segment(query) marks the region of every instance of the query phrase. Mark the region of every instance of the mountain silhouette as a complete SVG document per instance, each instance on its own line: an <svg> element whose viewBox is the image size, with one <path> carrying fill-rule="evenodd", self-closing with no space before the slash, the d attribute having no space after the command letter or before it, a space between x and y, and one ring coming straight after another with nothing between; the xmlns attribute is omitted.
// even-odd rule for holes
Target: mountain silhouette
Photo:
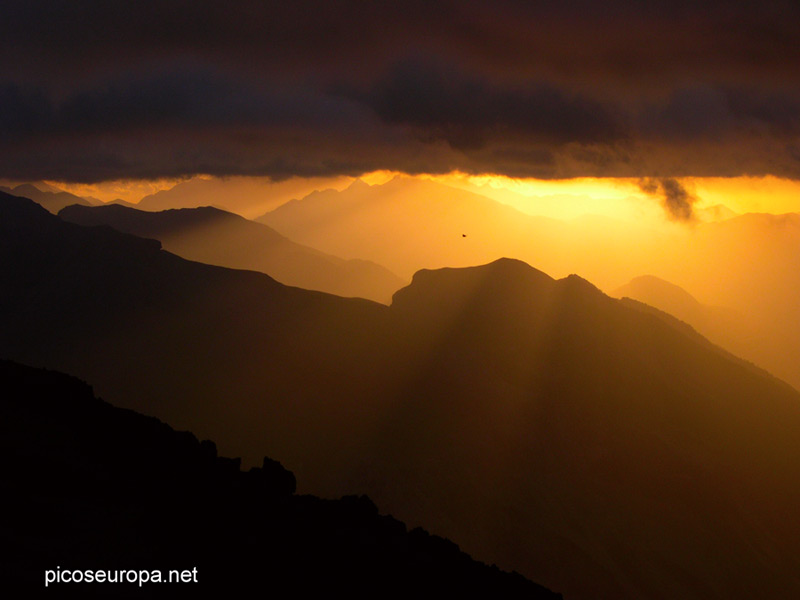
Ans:
<svg viewBox="0 0 800 600"><path fill-rule="evenodd" d="M359 180L346 189L317 191L301 199L288 202L256 219L296 241L339 256L371 258L403 277L409 277L422 268L463 267L486 263L504 256L519 258L552 274L567 275L579 268L602 280L619 281L619 262L639 255L631 252L630 246L649 239L651 233L634 231L625 223L604 219L602 228L584 221L567 222L547 217L530 215L482 195L429 180L399 176L381 185L369 185Z"/></svg>
<svg viewBox="0 0 800 600"><path fill-rule="evenodd" d="M218 206L222 210L227 210L225 206L218 204L219 200L217 193L211 201L202 193L207 186L207 182L201 179L193 179L178 184L171 188L158 191L143 197L135 206L139 210L160 212L165 210L187 208L195 208L210 205Z"/></svg>
<svg viewBox="0 0 800 600"><path fill-rule="evenodd" d="M134 209L140 209L136 203L129 202L118 198L107 203L110 205L116 205Z"/></svg>
<svg viewBox="0 0 800 600"><path fill-rule="evenodd" d="M120 206L87 207L71 206L58 213L65 220L84 225L108 225L120 231L142 237L158 239L165 249L188 259L210 264L234 268L261 271L288 285L317 290L343 296L367 298L388 304L394 292L405 284L401 279L373 262L364 260L344 260L294 243L267 226L212 207L172 210L161 212L146 212Z"/></svg>
<svg viewBox="0 0 800 600"><path fill-rule="evenodd" d="M739 312L732 309L702 304L684 289L662 279L652 276L641 276L635 278L623 286L613 291L610 295L620 298L627 298L641 302L666 312L689 325L711 341L735 353L760 365L769 366L773 364L770 355L759 350L761 345L767 341L759 338L758 332L751 327Z"/></svg>
<svg viewBox="0 0 800 600"><path fill-rule="evenodd" d="M398 177L382 185L369 186L361 181L342 191L326 190L283 205L257 219L296 241L339 256L371 258L405 278L422 268L463 267L490 262L502 256L514 256L560 278L575 271L607 291L645 272L691 291L703 304L733 311L741 322L742 334L712 337L737 354L746 349L748 358L800 389L800 308L796 291L800 286L800 215L746 214L717 222L678 226L641 222L635 226L606 217L588 216L567 222L526 214L480 195L432 181ZM717 329L699 328L708 335Z"/></svg>
<svg viewBox="0 0 800 600"><path fill-rule="evenodd" d="M157 415L178 427L215 440L230 454L240 455L249 465L293 442L301 430L309 443L296 445L296 453L279 456L317 472L336 481L335 468L314 460L322 447L336 447L327 456L334 465L359 449L347 440L376 416L364 412L335 430L328 425L360 400L371 377L351 377L371 362L370 351L384 327L386 306L361 299L349 299L282 285L264 274L193 263L162 250L158 241L124 234L107 227L84 227L64 221L25 199L0 195L2 247L0 283L5 291L0 300L0 354L32 365L53 367L91 381L101 395L115 398L117 404Z"/></svg>
<svg viewBox="0 0 800 600"><path fill-rule="evenodd" d="M646 275L637 277L609 294L615 297L629 297L655 306L687 322L695 322L701 319L705 311L705 307L687 291L680 287L655 276Z"/></svg>
<svg viewBox="0 0 800 600"><path fill-rule="evenodd" d="M513 247L532 227L543 236L542 241L552 239L560 225L558 221L541 217L532 217L480 195L431 181L398 177L384 184L371 186L358 179L344 191L331 190L317 191L299 200L290 201L257 219L292 239L340 256L369 256L401 276L408 277L421 268L464 266L487 262L513 251Z"/></svg>
<svg viewBox="0 0 800 600"><path fill-rule="evenodd" d="M11 559L5 585L27 597L42 589L42 576L51 576L46 592L63 597L204 597L249 594L323 594L346 589L350 597L368 598L440 593L488 593L509 597L554 599L562 597L515 575L473 561L452 542L419 529L409 531L401 521L382 515L368 497L348 496L336 501L295 494L295 476L272 459L264 458L261 466L241 471L239 460L217 456L216 444L173 429L158 420L112 406L94 397L89 385L62 374L0 360L0 385L4 391L0 407L0 457L8 518L3 537ZM148 581L141 586L129 583L56 583L57 572L76 569L144 569L152 581L154 569L193 572L183 583L164 586Z"/></svg>
<svg viewBox="0 0 800 600"><path fill-rule="evenodd" d="M797 291L800 281L800 214L789 213L784 215L761 214L747 214L720 222L704 224L684 237L658 264L650 264L649 271L690 291L706 305L721 306L735 311L745 331L740 335L734 335L727 346L732 351L743 354L800 389L800 305L797 301Z"/></svg>
<svg viewBox="0 0 800 600"><path fill-rule="evenodd" d="M315 189L326 189L336 185L341 185L340 177L303 178L295 177L279 180L269 180L264 178L232 176L224 179L196 177L180 182L168 189L164 189L143 197L135 207L141 210L152 211L162 211L171 209L194 208L211 205L240 214L248 218L253 218L293 198L302 197Z"/></svg>
<svg viewBox="0 0 800 600"><path fill-rule="evenodd" d="M74 374L91 382L102 396L217 441L224 453L242 456L245 464L257 465L268 454L296 473L303 489L328 497L366 493L393 516L454 539L475 558L515 570L571 598L711 598L794 597L800 593L800 440L800 395L789 386L664 317L608 297L578 275L556 280L518 260L503 259L478 267L419 271L389 306L282 286L265 275L192 263L160 249L159 243L100 228L86 228L65 222L27 201L0 196L0 355Z"/></svg>
<svg viewBox="0 0 800 600"><path fill-rule="evenodd" d="M87 199L49 186L42 190L32 184L22 184L11 188L0 186L0 192L8 193L13 195L30 199L39 204L52 213L56 214L63 208L74 204L86 206L91 206L93 203Z"/></svg>

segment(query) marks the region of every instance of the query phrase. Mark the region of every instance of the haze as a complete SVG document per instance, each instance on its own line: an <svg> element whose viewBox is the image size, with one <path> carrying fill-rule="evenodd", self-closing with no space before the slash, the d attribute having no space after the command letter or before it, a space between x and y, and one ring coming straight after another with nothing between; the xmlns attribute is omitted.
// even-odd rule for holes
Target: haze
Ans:
<svg viewBox="0 0 800 600"><path fill-rule="evenodd" d="M121 7L107 2L8 0L0 13L0 358L81 378L107 401L210 439L249 468L268 456L296 474L300 491L330 497L367 493L382 511L451 539L476 558L515 570L571 600L800 598L800 87L800 5L796 2L566 1L546 6L509 0L456 2L156 2ZM68 478L45 440L31 440L59 482ZM258 564L260 544L233 532L236 549ZM50 415L29 412L29 431L51 432ZM132 431L131 460L147 455L150 439ZM252 476L237 475L213 483L218 494ZM42 550L63 563L70 551ZM161 523L163 504L148 507ZM12 426L0 442L14 442Z"/></svg>

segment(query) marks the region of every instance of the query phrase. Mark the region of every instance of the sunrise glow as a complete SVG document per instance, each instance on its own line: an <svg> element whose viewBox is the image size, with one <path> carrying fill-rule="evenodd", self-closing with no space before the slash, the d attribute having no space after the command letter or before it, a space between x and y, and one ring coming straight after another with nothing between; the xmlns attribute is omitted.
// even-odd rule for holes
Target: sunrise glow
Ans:
<svg viewBox="0 0 800 600"><path fill-rule="evenodd" d="M197 582L175 591L201 597L328 596L345 589L350 598L488 596L532 600L787 600L800 597L800 85L800 2L561 1L339 2L143 2L4 0L0 5L0 450L11 503L6 588L36 598L45 582L111 565L157 569L195 569Z"/></svg>

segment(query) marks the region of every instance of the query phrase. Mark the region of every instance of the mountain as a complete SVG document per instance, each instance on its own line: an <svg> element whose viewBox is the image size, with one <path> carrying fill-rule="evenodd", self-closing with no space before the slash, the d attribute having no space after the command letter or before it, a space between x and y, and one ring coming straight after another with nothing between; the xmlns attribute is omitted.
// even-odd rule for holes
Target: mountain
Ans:
<svg viewBox="0 0 800 600"><path fill-rule="evenodd" d="M792 295L798 280L797 263L800 253L800 214L790 213L780 215L752 213L715 223L704 224L691 231L673 251L671 260L658 264L658 276L694 291L704 299L724 298L728 306L747 311L757 308L783 311L784 306L797 306ZM674 276L661 276L664 271Z"/></svg>
<svg viewBox="0 0 800 600"><path fill-rule="evenodd" d="M678 286L657 277L649 275L635 277L628 283L613 291L610 295L617 298L629 297L654 306L671 314L688 323L695 323L703 320L708 308L703 305L684 289Z"/></svg>
<svg viewBox="0 0 800 600"><path fill-rule="evenodd" d="M224 210L224 205L219 203L219 195L215 193L213 199L206 198L205 190L208 184L203 179L192 179L179 183L171 188L163 190L144 196L135 206L138 210L158 212L171 209L188 208L195 208L203 206L217 206Z"/></svg>
<svg viewBox="0 0 800 600"><path fill-rule="evenodd" d="M108 225L120 231L142 237L158 239L166 250L195 261L232 268L261 271L288 285L323 291L341 296L362 297L388 304L393 293L406 283L378 264L363 260L344 260L292 242L265 225L249 221L237 215L209 207L152 212L145 212L121 206L110 205L101 207L87 207L73 206L60 211L59 216L65 220L83 225Z"/></svg>
<svg viewBox="0 0 800 600"><path fill-rule="evenodd" d="M769 356L755 352L753 346L758 334L747 326L742 314L732 309L701 304L698 300L681 287L654 276L647 275L634 278L625 285L611 292L611 296L619 298L629 298L646 304L668 313L691 326L711 341L733 352L738 356L744 357L768 368L772 363Z"/></svg>
<svg viewBox="0 0 800 600"><path fill-rule="evenodd" d="M34 182L29 182L28 184L39 190L43 192L51 192L56 193L66 191L62 189L47 183L43 181L36 181Z"/></svg>
<svg viewBox="0 0 800 600"><path fill-rule="evenodd" d="M85 198L77 196L50 186L45 187L40 184L36 184L45 188L41 191L36 185L30 184L20 184L11 189L0 185L0 191L9 194L30 199L44 207L50 212L54 214L58 213L63 208L75 204L86 206L91 206L92 202Z"/></svg>
<svg viewBox="0 0 800 600"><path fill-rule="evenodd" d="M625 285L611 292L611 296L619 298L629 298L646 304L668 313L688 324L711 341L734 353L770 370L779 370L780 366L774 359L774 352L764 351L769 345L763 334L751 325L753 319L746 319L742 313L737 310L703 304L682 288L655 276L646 275L634 278Z"/></svg>
<svg viewBox="0 0 800 600"><path fill-rule="evenodd" d="M743 327L751 333L737 345L728 345L729 349L737 352L746 347L748 356L800 390L800 305L797 301L797 291L800 287L800 214L789 213L783 215L761 214L747 214L720 222L703 224L688 232L650 265L649 272L691 291L707 305L723 306L736 312Z"/></svg>
<svg viewBox="0 0 800 600"><path fill-rule="evenodd" d="M776 598L799 588L792 570L797 550L781 528L796 531L800 523L784 500L800 493L797 449L791 429L800 425L800 397L787 386L655 316L634 311L575 276L556 281L516 261L502 261L486 267L417 273L409 287L397 293L391 308L403 315L400 331L415 332L402 339L396 361L408 368L395 379L404 383L392 416L380 432L375 471L392 473L393 492L373 495L383 503L393 494L401 495L400 505L421 505L424 521L449 523L448 535L461 534L465 547L493 547L489 555L500 558L500 564L548 564L552 572L529 570L559 584L566 597L660 598L748 597L768 580ZM453 497L495 508L495 517L485 522L454 516ZM588 577L589 585L571 580L566 565ZM536 539L536 549L521 550L513 540ZM451 488L440 486L444 473Z"/></svg>
<svg viewBox="0 0 800 600"><path fill-rule="evenodd" d="M248 465L291 445L295 451L279 455L294 467L308 464L308 472L336 480L329 470L357 449L347 441L375 415L355 415L345 428L331 429L328 424L359 402L371 375L353 379L352 374L368 367L374 339L384 328L385 306L362 299L350 299L284 286L264 274L194 263L162 250L159 241L139 238L104 227L84 227L63 221L27 200L1 195L0 285L5 290L0 301L0 355L29 364L55 368L93 382L100 395L114 398L120 405L158 416L178 427L215 440L230 454L242 456ZM314 461L321 447L338 447L328 453L326 461ZM305 443L300 445L297 432L302 430Z"/></svg>
<svg viewBox="0 0 800 600"><path fill-rule="evenodd" d="M116 205L134 209L138 209L138 205L136 203L132 203L118 198L106 203L112 205Z"/></svg>
<svg viewBox="0 0 800 600"><path fill-rule="evenodd" d="M248 218L253 218L293 198L304 196L316 189L325 189L344 185L340 177L291 178L277 181L253 177L204 178L196 177L179 183L172 187L143 197L136 207L142 210L152 211L209 206L220 207Z"/></svg>
<svg viewBox="0 0 800 600"><path fill-rule="evenodd" d="M455 540L475 558L515 570L571 598L700 599L790 598L800 595L800 440L800 393L668 318L608 297L575 274L558 280L517 260L502 259L479 267L419 271L389 306L286 287L264 275L192 263L160 249L159 244L103 228L86 228L62 221L27 201L0 195L0 356L59 369L93 382L102 396L217 441L225 454L242 455L245 464L258 464L263 455L273 456L297 474L303 490L329 497L365 492L386 512Z"/></svg>
<svg viewBox="0 0 800 600"><path fill-rule="evenodd" d="M347 589L350 597L368 598L438 592L499 594L504 597L555 599L561 597L522 578L473 561L452 542L417 528L409 532L403 523L380 513L367 497L348 496L336 501L295 494L295 476L273 460L265 457L261 466L242 471L239 460L217 456L216 444L173 429L154 418L117 408L94 397L90 386L62 374L0 360L0 416L0 463L4 474L2 486L8 514L13 515L4 528L4 540L11 559L5 582L28 598L42 588L43 570L48 592L82 598L108 595L108 585L57 582L74 578L73 570L119 569L136 569L147 577L141 584L113 583L114 597L208 597L212 594L281 594L290 589L296 594L323 595L334 589ZM161 588L154 583L171 569L185 573L184 582Z"/></svg>
<svg viewBox="0 0 800 600"><path fill-rule="evenodd" d="M747 356L800 390L800 310L796 290L800 288L800 216L747 214L710 223L668 224L637 223L636 227L607 217L584 217L567 222L528 215L482 196L432 181L398 177L385 184L371 186L359 181L342 191L326 190L283 205L257 219L294 240L337 256L371 258L405 278L422 268L462 267L489 262L503 256L514 256L560 278L576 271L605 290L612 290L644 272L688 289L705 305L721 307L739 316L742 335L712 338L738 354L747 347Z"/></svg>
<svg viewBox="0 0 800 600"><path fill-rule="evenodd" d="M739 213L737 213L728 207L722 204L715 204L717 205L708 206L695 211L700 220L705 221L721 221L733 218L739 216Z"/></svg>
<svg viewBox="0 0 800 600"><path fill-rule="evenodd" d="M397 177L386 184L371 186L358 180L341 192L332 189L313 193L300 200L290 201L257 219L293 239L339 256L354 257L370 257L404 277L410 277L418 269L448 266L464 266L491 261L502 255L495 253L494 231L504 230L506 240L520 230L518 211L476 194L429 181ZM543 218L550 225L557 223Z"/></svg>
<svg viewBox="0 0 800 600"><path fill-rule="evenodd" d="M584 222L573 224L546 217L530 215L479 194L428 180L399 176L384 184L371 186L358 180L345 190L328 190L315 192L299 200L291 201L256 219L292 239L338 256L371 258L404 278L423 268L459 267L487 263L504 256L512 256L538 266L547 272L562 276L579 269L602 282L618 280L620 260L630 261L641 255L630 252L630 246L661 237L649 231L634 232L626 223L605 219L603 229ZM646 267L646 263L636 265L639 273Z"/></svg>

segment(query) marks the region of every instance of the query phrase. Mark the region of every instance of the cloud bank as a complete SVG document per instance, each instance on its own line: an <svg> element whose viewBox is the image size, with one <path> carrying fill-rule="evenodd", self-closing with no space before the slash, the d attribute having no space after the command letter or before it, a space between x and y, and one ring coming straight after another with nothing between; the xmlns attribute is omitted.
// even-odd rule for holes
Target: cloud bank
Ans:
<svg viewBox="0 0 800 600"><path fill-rule="evenodd" d="M581 176L656 177L766 175L800 178L800 60L799 5L788 2L654 2L636 9L626 2L566 2L543 8L524 2L301 2L213 2L209 0L142 2L7 0L0 11L0 178L93 182L121 178L175 177L203 173L218 175L354 175L379 169L436 173L454 171L554 178Z"/></svg>

